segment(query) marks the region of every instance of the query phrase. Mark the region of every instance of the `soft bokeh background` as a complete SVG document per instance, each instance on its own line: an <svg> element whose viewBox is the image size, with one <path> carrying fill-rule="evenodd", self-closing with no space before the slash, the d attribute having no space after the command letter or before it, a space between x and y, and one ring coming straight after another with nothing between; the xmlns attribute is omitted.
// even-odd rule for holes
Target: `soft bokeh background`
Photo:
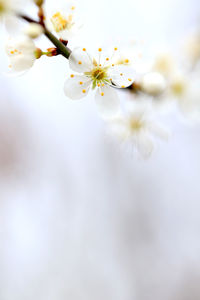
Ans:
<svg viewBox="0 0 200 300"><path fill-rule="evenodd" d="M34 68L22 77L9 78L0 74L0 283L0 300L7 300L87 300L191 300L200 300L200 188L199 181L200 159L200 126L191 127L180 122L175 114L163 120L174 132L168 143L160 144L150 159L146 161L141 160L120 148L116 141L107 134L104 122L99 117L92 98L74 103L66 100L63 91L63 83L68 74L67 62L61 57L38 61ZM81 3L85 17L87 36L82 35L82 41L91 40L91 46L99 47L103 43L141 39L150 51L160 45L175 49L187 33L197 25L199 20L200 4L198 0L142 0L138 1L130 0L117 1L113 0L85 0ZM5 63L1 49L0 65ZM3 47L3 31L2 33L1 48Z"/></svg>

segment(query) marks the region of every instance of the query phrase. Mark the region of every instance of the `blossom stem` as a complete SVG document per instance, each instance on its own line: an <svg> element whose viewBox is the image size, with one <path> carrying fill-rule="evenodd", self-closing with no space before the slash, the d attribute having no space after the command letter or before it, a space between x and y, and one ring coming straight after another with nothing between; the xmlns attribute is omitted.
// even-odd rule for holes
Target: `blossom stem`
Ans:
<svg viewBox="0 0 200 300"><path fill-rule="evenodd" d="M60 54L66 58L68 59L71 53L71 50L67 47L50 32L45 26L46 25L43 25L44 29L44 33L47 38L55 45L58 50L59 54ZM30 23L34 23L42 25L41 24L41 23L29 17L24 15L20 15L21 18L26 21Z"/></svg>
<svg viewBox="0 0 200 300"><path fill-rule="evenodd" d="M54 44L59 51L60 54L64 56L64 57L68 59L71 53L71 50L67 47L59 40L47 29L46 28L44 33L47 38Z"/></svg>

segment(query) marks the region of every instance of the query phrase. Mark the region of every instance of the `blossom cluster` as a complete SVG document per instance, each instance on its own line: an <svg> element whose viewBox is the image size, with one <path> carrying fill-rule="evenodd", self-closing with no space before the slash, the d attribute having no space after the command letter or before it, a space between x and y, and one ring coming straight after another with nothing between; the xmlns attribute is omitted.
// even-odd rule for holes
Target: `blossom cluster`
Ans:
<svg viewBox="0 0 200 300"><path fill-rule="evenodd" d="M111 50L100 47L96 49L96 55L92 56L85 45L72 49L68 48L68 42L75 37L79 37L83 25L80 19L77 0L60 2L56 1L51 9L48 6L48 1L40 0L0 0L0 21L4 23L9 36L5 49L9 59L9 72L20 74L25 72L31 68L37 60L44 56L50 57L60 55L68 62L71 73L64 84L64 93L70 100L78 100L88 96L90 92L95 91L94 99L101 117L106 121L109 131L117 136L119 140L129 144L144 157L148 157L153 151L155 138L167 139L168 131L160 124L156 120L158 116L175 108L186 118L192 120L198 120L200 116L200 86L199 82L200 40L199 31L188 38L184 47L182 61L178 62L170 53L159 53L146 62L141 55L136 54L134 46L130 46L128 50L119 50L115 44ZM53 47L43 50L36 46L37 38L44 35L53 43ZM38 7L38 15L33 19L23 13L26 4ZM123 101L118 97L121 93Z"/></svg>

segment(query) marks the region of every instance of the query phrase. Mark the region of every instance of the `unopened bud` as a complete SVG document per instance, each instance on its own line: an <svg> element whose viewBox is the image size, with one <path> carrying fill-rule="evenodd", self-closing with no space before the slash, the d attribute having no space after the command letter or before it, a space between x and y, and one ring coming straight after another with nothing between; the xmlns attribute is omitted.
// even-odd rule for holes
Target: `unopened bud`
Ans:
<svg viewBox="0 0 200 300"><path fill-rule="evenodd" d="M43 54L42 50L39 48L38 47L35 51L35 55L36 59L39 59Z"/></svg>
<svg viewBox="0 0 200 300"><path fill-rule="evenodd" d="M159 73L155 72L150 72L152 73L145 74L141 80L140 84L141 86L142 91L153 96L157 96L161 94L165 90L166 86L166 81L164 77Z"/></svg>
<svg viewBox="0 0 200 300"><path fill-rule="evenodd" d="M44 31L44 30L42 26L38 24L34 23L30 23L28 27L25 30L25 34L29 37L33 39L34 39L38 37L45 32Z"/></svg>

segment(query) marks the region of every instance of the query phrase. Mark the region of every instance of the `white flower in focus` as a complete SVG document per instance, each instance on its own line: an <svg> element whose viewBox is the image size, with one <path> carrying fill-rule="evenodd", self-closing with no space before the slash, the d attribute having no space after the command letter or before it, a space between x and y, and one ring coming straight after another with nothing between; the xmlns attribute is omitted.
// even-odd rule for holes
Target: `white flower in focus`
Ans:
<svg viewBox="0 0 200 300"><path fill-rule="evenodd" d="M42 34L43 34L44 30L42 26L39 24L34 23L30 23L26 28L24 32L28 37L34 39L38 37Z"/></svg>
<svg viewBox="0 0 200 300"><path fill-rule="evenodd" d="M139 84L143 92L144 92L150 95L155 96L162 94L165 90L167 86L166 81L162 74L161 74L157 72L151 72L146 74L140 79Z"/></svg>
<svg viewBox="0 0 200 300"><path fill-rule="evenodd" d="M19 37L21 38L13 39L9 39L7 44L6 47L6 52L9 57L10 61L10 66L9 66L13 71L20 72L27 70L32 67L37 57L37 49L33 41L30 39L26 37Z"/></svg>
<svg viewBox="0 0 200 300"><path fill-rule="evenodd" d="M169 134L167 130L162 126L154 121L152 115L152 109L145 103L135 103L130 110L124 113L120 118L116 119L110 123L111 132L118 136L119 139L123 142L130 144L133 149L137 152L144 158L148 158L151 154L154 148L154 143L155 137L166 140Z"/></svg>
<svg viewBox="0 0 200 300"><path fill-rule="evenodd" d="M62 39L67 40L71 39L74 35L76 35L81 27L80 21L78 20L77 13L76 14L77 9L76 2L74 1L66 1L65 5L61 6L62 7L57 8L55 2L54 5L51 15L47 12L47 18L46 25L56 32L58 36Z"/></svg>
<svg viewBox="0 0 200 300"><path fill-rule="evenodd" d="M77 75L72 73L71 76L65 83L64 88L65 95L73 100L80 99L86 96L91 88L96 90L95 100L100 112L103 117L112 117L116 116L119 112L120 108L120 102L115 88L124 88L130 86L133 82L135 78L135 73L130 67L122 65L116 65L111 62L118 48L114 48L114 51L111 57L105 57L105 60L101 62L102 49L98 48L99 54L98 60L91 57L87 52L85 48L76 48L71 54L69 58L69 64L71 69L81 74Z"/></svg>

